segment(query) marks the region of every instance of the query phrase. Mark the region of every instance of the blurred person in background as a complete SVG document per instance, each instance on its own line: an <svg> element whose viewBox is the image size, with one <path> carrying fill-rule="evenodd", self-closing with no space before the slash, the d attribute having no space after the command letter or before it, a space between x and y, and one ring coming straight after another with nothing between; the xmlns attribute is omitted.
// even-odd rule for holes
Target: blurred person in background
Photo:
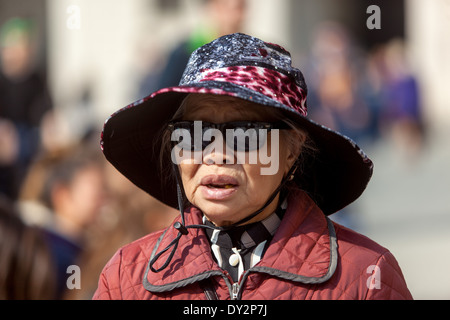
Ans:
<svg viewBox="0 0 450 320"><path fill-rule="evenodd" d="M58 298L62 298L66 290L67 270L69 266L78 264L79 257L89 240L89 231L96 222L104 200L104 178L102 168L102 163L97 156L98 152L92 153L89 146L72 147L49 154L45 154L38 158L31 168L23 187L21 195L21 212L25 220L31 224L38 224L44 229L44 233L58 267L57 273L58 281Z"/></svg>
<svg viewBox="0 0 450 320"><path fill-rule="evenodd" d="M393 39L382 47L376 68L372 72L377 72L381 80L381 84L379 93L382 104L380 123L380 128L394 143L396 150L410 159L414 159L419 154L422 149L426 133L426 128L420 98L420 92L417 80L410 69L408 65L405 46L402 40L397 39Z"/></svg>
<svg viewBox="0 0 450 320"><path fill-rule="evenodd" d="M51 299L55 298L56 284L54 276L55 268L51 254L40 228L28 226L22 221L11 202L4 197L0 197L0 300L28 300Z"/></svg>
<svg viewBox="0 0 450 320"><path fill-rule="evenodd" d="M364 79L365 64L362 53L353 42L350 33L340 23L329 21L321 23L315 32L307 74L311 81L309 87L309 101L311 106L311 118L317 122L322 123L328 127L354 139L361 146L368 148L378 137L378 128L379 106L375 104L370 104L366 102ZM352 228L358 228L359 224L350 205L333 216L333 220Z"/></svg>
<svg viewBox="0 0 450 320"><path fill-rule="evenodd" d="M311 96L310 101L314 107L311 111L312 118L352 138L358 143L362 145L372 141L377 135L377 129L376 122L378 110L371 110L365 102L362 83L365 67L362 53L353 42L350 33L340 24L336 22L324 22L317 28L313 43L308 73L312 81L309 87Z"/></svg>
<svg viewBox="0 0 450 320"><path fill-rule="evenodd" d="M97 287L100 274L104 266L117 249L128 243L132 242L147 234L164 229L178 216L178 211L164 205L134 185L108 163L105 167L106 187L107 200L100 216L99 221L91 235L80 257L79 264L83 274L81 278L81 289L68 291L64 299L77 300L91 299Z"/></svg>
<svg viewBox="0 0 450 320"><path fill-rule="evenodd" d="M0 28L0 193L13 199L17 198L19 189L31 161L38 150L40 142L39 127L43 116L53 108L46 81L36 69L33 62L34 52L34 32L32 22L19 18L11 18Z"/></svg>
<svg viewBox="0 0 450 320"><path fill-rule="evenodd" d="M149 92L153 92L161 88L178 85L190 56L193 51L205 44L220 36L237 32L242 32L247 12L247 0L205 0L204 8L205 12L202 12L204 19L189 36L175 47L168 57L167 65L161 71L159 80L150 83L157 83L156 87L144 85L150 82L144 78L141 90L141 95L146 96ZM149 77L155 76L151 73Z"/></svg>

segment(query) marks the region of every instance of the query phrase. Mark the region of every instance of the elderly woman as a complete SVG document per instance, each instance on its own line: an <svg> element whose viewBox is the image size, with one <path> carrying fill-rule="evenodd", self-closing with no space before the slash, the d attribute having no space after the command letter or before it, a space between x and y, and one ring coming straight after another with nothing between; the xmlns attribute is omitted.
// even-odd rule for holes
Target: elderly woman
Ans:
<svg viewBox="0 0 450 320"><path fill-rule="evenodd" d="M361 195L372 175L372 162L351 140L307 119L307 88L301 72L292 67L290 55L284 48L243 34L232 34L218 39L202 47L192 54L179 86L163 89L140 101L117 112L106 122L102 138L103 151L107 159L136 185L164 203L180 210L180 217L166 230L151 234L120 249L103 269L94 299L408 299L412 298L396 260L389 251L369 239L330 220L328 216L350 204Z"/></svg>

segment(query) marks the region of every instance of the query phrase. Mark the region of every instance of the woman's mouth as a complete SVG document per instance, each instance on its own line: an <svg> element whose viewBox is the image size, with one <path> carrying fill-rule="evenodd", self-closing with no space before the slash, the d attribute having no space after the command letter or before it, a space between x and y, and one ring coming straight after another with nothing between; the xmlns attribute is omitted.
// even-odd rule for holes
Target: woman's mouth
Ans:
<svg viewBox="0 0 450 320"><path fill-rule="evenodd" d="M228 176L209 175L203 178L201 182L200 189L205 199L210 200L225 200L233 195L237 190L239 186L238 182L235 178Z"/></svg>
<svg viewBox="0 0 450 320"><path fill-rule="evenodd" d="M230 184L222 185L218 185L210 184L205 187L216 189L230 189L234 187L234 185Z"/></svg>

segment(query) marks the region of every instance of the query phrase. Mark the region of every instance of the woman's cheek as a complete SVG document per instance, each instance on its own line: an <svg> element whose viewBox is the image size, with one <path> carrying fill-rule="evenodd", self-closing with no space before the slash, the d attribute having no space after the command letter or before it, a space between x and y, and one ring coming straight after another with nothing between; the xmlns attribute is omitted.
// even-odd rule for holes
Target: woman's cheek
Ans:
<svg viewBox="0 0 450 320"><path fill-rule="evenodd" d="M188 163L181 163L179 167L182 181L185 192L189 200L192 198L193 194L195 191L195 175L198 170L199 165Z"/></svg>
<svg viewBox="0 0 450 320"><path fill-rule="evenodd" d="M267 182L264 178L260 173L260 165L243 165L244 169L246 178L246 182L245 187L241 189L246 195L249 199L257 199L261 197L261 193L267 186Z"/></svg>

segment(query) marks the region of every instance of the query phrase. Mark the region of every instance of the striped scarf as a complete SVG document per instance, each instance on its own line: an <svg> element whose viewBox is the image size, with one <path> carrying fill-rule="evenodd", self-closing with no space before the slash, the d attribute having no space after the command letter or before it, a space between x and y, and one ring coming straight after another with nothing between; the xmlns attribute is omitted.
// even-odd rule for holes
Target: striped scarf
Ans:
<svg viewBox="0 0 450 320"><path fill-rule="evenodd" d="M211 245L213 256L220 268L228 272L234 282L238 282L244 272L258 263L262 258L272 238L279 226L287 208L287 200L284 200L274 213L261 221L247 225L241 226L225 231L206 229L206 232ZM203 216L203 223L212 226L214 225Z"/></svg>

